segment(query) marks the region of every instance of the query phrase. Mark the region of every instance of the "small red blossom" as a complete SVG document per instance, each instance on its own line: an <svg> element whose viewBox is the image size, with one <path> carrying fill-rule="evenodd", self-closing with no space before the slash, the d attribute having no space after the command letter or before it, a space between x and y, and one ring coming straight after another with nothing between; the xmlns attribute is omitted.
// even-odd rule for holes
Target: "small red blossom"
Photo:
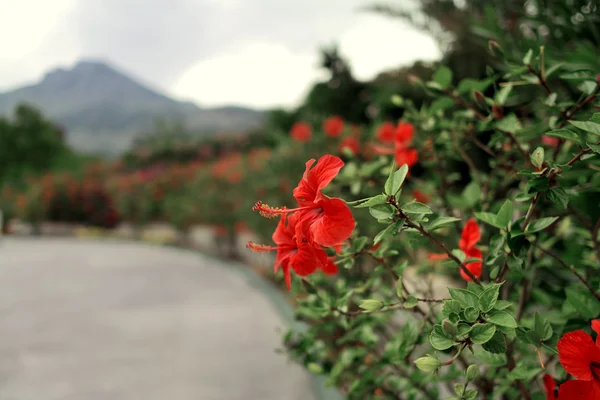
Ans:
<svg viewBox="0 0 600 400"><path fill-rule="evenodd" d="M558 138L552 137L545 135L543 137L542 135L542 140L543 144L553 147L557 147L559 145L560 141L560 139Z"/></svg>
<svg viewBox="0 0 600 400"><path fill-rule="evenodd" d="M290 133L291 137L295 140L299 142L306 142L310 140L312 136L312 129L310 125L304 122L296 122L292 127Z"/></svg>
<svg viewBox="0 0 600 400"><path fill-rule="evenodd" d="M377 138L381 143L386 144L392 143L394 139L395 130L396 128L392 122L383 122L377 129L376 134Z"/></svg>
<svg viewBox="0 0 600 400"><path fill-rule="evenodd" d="M475 220L471 218L466 223L461 234L461 238L459 241L459 248L465 253L466 259L473 258L483 259L482 252L474 246L480 241L481 234L479 226ZM482 271L482 262L470 262L464 265L476 278L480 278ZM448 254L429 254L428 259L432 261L442 260L448 258ZM472 278L464 272L461 267L459 271L462 278L466 281L472 281Z"/></svg>
<svg viewBox="0 0 600 400"><path fill-rule="evenodd" d="M419 202L425 204L429 203L430 199L430 198L428 195L417 189L416 188L413 192L413 196L417 202Z"/></svg>
<svg viewBox="0 0 600 400"><path fill-rule="evenodd" d="M558 400L567 399L575 399L600 400L600 320L593 320L591 326L597 335L596 342L594 342L591 336L587 333L581 330L572 331L564 334L558 342L557 346L560 362L566 371L578 379L567 381L559 386Z"/></svg>
<svg viewBox="0 0 600 400"><path fill-rule="evenodd" d="M344 121L341 117L337 116L332 116L328 118L323 122L323 130L328 137L335 138L339 137L343 133L344 129Z"/></svg>
<svg viewBox="0 0 600 400"><path fill-rule="evenodd" d="M405 164L411 167L418 162L418 153L416 149L410 147L414 134L414 128L412 124L400 122L396 128L394 134L393 143L394 141L394 148L390 148L376 145L373 145L373 150L379 155L393 154L397 165L400 167Z"/></svg>
<svg viewBox="0 0 600 400"><path fill-rule="evenodd" d="M339 146L339 151L343 154L345 149L347 149L351 151L355 156L358 156L360 152L360 144L358 140L354 137L347 137L343 139L342 139Z"/></svg>

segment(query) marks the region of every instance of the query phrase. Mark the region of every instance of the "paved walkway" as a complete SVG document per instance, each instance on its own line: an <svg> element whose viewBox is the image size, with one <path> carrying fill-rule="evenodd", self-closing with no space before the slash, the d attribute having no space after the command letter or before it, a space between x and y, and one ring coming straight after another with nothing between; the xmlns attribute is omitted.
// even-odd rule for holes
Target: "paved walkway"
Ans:
<svg viewBox="0 0 600 400"><path fill-rule="evenodd" d="M281 334L276 329L285 329L285 325L269 302L239 275L194 253L146 245L108 241L79 241L75 239L26 239L4 238L0 243L0 400L11 400L310 400L314 399L307 373L274 351L281 345Z"/></svg>

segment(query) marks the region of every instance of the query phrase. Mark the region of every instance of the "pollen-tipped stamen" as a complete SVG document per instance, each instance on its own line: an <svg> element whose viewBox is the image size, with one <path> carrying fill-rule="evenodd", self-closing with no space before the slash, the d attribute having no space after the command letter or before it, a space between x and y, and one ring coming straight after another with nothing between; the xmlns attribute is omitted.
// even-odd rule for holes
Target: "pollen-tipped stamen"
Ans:
<svg viewBox="0 0 600 400"><path fill-rule="evenodd" d="M255 211L258 211L261 216L268 218L274 218L280 215L288 213L292 211L288 209L284 206L285 207L272 207L266 204L263 204L260 200L251 208Z"/></svg>
<svg viewBox="0 0 600 400"><path fill-rule="evenodd" d="M274 251L278 250L278 248L273 246L266 245L253 243L254 242L249 241L246 246L246 247L254 252L263 252Z"/></svg>

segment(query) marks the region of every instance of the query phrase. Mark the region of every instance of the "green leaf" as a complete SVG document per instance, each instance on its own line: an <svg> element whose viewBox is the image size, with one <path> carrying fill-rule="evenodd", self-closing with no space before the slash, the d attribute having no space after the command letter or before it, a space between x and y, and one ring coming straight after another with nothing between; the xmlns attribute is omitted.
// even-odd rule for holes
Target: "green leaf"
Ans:
<svg viewBox="0 0 600 400"><path fill-rule="evenodd" d="M398 193L407 175L409 170L408 165L405 164L397 170L390 174L384 186L386 194L394 196Z"/></svg>
<svg viewBox="0 0 600 400"><path fill-rule="evenodd" d="M538 313L536 312L534 319L534 325L533 329L540 338L543 341L547 340L551 338L553 333L553 329L547 319L543 317Z"/></svg>
<svg viewBox="0 0 600 400"><path fill-rule="evenodd" d="M455 338L458 333L458 329L456 325L450 321L445 319L442 323L442 328L447 337L450 337Z"/></svg>
<svg viewBox="0 0 600 400"><path fill-rule="evenodd" d="M598 154L600 154L600 144L590 143L586 143L587 146L594 152Z"/></svg>
<svg viewBox="0 0 600 400"><path fill-rule="evenodd" d="M413 201L405 204L401 207L402 211L406 213L423 214L431 214L432 212L430 208L426 205L418 202Z"/></svg>
<svg viewBox="0 0 600 400"><path fill-rule="evenodd" d="M590 119L590 121L594 122L595 123L599 123L600 125L600 112L598 113L594 113Z"/></svg>
<svg viewBox="0 0 600 400"><path fill-rule="evenodd" d="M510 200L506 200L498 212L495 220L496 224L504 228L508 227L512 219L513 211L513 204Z"/></svg>
<svg viewBox="0 0 600 400"><path fill-rule="evenodd" d="M399 298L403 298L403 280L402 276L400 276L397 281L396 284L396 294Z"/></svg>
<svg viewBox="0 0 600 400"><path fill-rule="evenodd" d="M568 195L564 189L560 187L551 187L546 193L547 198L554 203L561 205L562 207L566 209L568 205L569 199Z"/></svg>
<svg viewBox="0 0 600 400"><path fill-rule="evenodd" d="M359 307L364 310L368 312L376 311L379 310L383 309L384 305L383 301L374 299L365 299L360 301Z"/></svg>
<svg viewBox="0 0 600 400"><path fill-rule="evenodd" d="M453 346L455 343L453 339L447 337L442 328L441 325L435 325L431 333L430 338L430 342L433 348L437 350L445 350Z"/></svg>
<svg viewBox="0 0 600 400"><path fill-rule="evenodd" d="M390 205L388 204L379 204L381 205L376 205L369 208L369 211L372 216L378 220L383 219L390 219L393 217L395 209Z"/></svg>
<svg viewBox="0 0 600 400"><path fill-rule="evenodd" d="M501 354L506 353L507 347L506 340L504 336L501 332L496 331L490 340L482 345L483 349L493 354Z"/></svg>
<svg viewBox="0 0 600 400"><path fill-rule="evenodd" d="M496 331L496 327L492 324L474 324L469 332L469 336L472 342L476 344L482 344L486 343L491 340Z"/></svg>
<svg viewBox="0 0 600 400"><path fill-rule="evenodd" d="M588 289L578 285L577 287L571 286L566 289L566 295L568 303L581 315L588 319L597 318L600 310L600 302L587 290Z"/></svg>
<svg viewBox="0 0 600 400"><path fill-rule="evenodd" d="M379 194L379 195L366 199L367 200L353 207L356 208L364 208L382 204L385 204L387 200L387 196L384 194Z"/></svg>
<svg viewBox="0 0 600 400"><path fill-rule="evenodd" d="M477 204L480 200L481 194L481 189L476 181L471 181L465 188L462 193L462 196L468 206L472 207Z"/></svg>
<svg viewBox="0 0 600 400"><path fill-rule="evenodd" d="M363 249L366 244L368 240L368 238L363 236L364 237L359 237L355 239L352 243L352 248L355 252L359 252Z"/></svg>
<svg viewBox="0 0 600 400"><path fill-rule="evenodd" d="M506 86L502 88L496 93L495 98L496 102L500 105L504 105L510 94L513 88L513 86Z"/></svg>
<svg viewBox="0 0 600 400"><path fill-rule="evenodd" d="M487 212L477 212L474 214L476 218L483 222L493 226L497 228L502 229L505 227L497 222L497 217L495 214Z"/></svg>
<svg viewBox="0 0 600 400"><path fill-rule="evenodd" d="M570 130L566 129L556 129L558 130L553 130L545 134L547 135L547 136L560 138L573 141L577 143L581 143L581 140L579 136L574 132Z"/></svg>
<svg viewBox="0 0 600 400"><path fill-rule="evenodd" d="M497 325L509 328L517 328L518 325L513 316L509 312L505 311L492 311L486 316L486 321L493 323Z"/></svg>
<svg viewBox="0 0 600 400"><path fill-rule="evenodd" d="M445 300L442 310L443 314L448 317L450 314L454 313L459 314L462 310L462 308L461 303L455 300L447 300L446 302Z"/></svg>
<svg viewBox="0 0 600 400"><path fill-rule="evenodd" d="M523 64L525 65L529 65L531 64L532 56L533 58L533 53L532 49L529 49L525 56L524 56L523 60Z"/></svg>
<svg viewBox="0 0 600 400"><path fill-rule="evenodd" d="M542 169L544 162L545 155L544 148L542 147L537 147L534 151L530 156L530 159L533 165L537 167L538 169Z"/></svg>
<svg viewBox="0 0 600 400"><path fill-rule="evenodd" d="M454 101L449 97L445 96L439 98L432 102L429 108L429 112L431 116L432 115L436 113L437 111L444 110L451 107L455 104Z"/></svg>
<svg viewBox="0 0 600 400"><path fill-rule="evenodd" d="M479 315L479 310L474 307L467 307L464 311L465 322L466 321L472 323L476 321L478 319Z"/></svg>
<svg viewBox="0 0 600 400"><path fill-rule="evenodd" d="M415 365L416 363L417 368L424 372L434 372L440 368L441 364L441 362L436 358L435 358L428 355L426 357L422 357L414 361Z"/></svg>
<svg viewBox="0 0 600 400"><path fill-rule="evenodd" d="M581 70L572 71L559 75L559 79L560 78L564 80L587 81L595 81L596 74L594 71L586 69L579 69Z"/></svg>
<svg viewBox="0 0 600 400"><path fill-rule="evenodd" d="M414 308L418 303L418 302L415 296L411 295L409 295L403 305L404 308Z"/></svg>
<svg viewBox="0 0 600 400"><path fill-rule="evenodd" d="M462 398L464 393L465 388L463 384L459 383L456 383L454 386L454 390L457 395Z"/></svg>
<svg viewBox="0 0 600 400"><path fill-rule="evenodd" d="M433 80L437 83L438 83L441 88L448 88L452 81L452 71L447 67L443 65L442 64L435 72L433 76Z"/></svg>
<svg viewBox="0 0 600 400"><path fill-rule="evenodd" d="M569 121L570 124L580 129L592 134L596 135L600 135L600 124L590 121Z"/></svg>
<svg viewBox="0 0 600 400"><path fill-rule="evenodd" d="M478 391L474 389L466 389L464 393L464 400L475 400L477 397Z"/></svg>
<svg viewBox="0 0 600 400"><path fill-rule="evenodd" d="M394 231L395 224L391 224L377 234L374 239L374 245L378 244L382 240L387 236L393 234L393 229Z"/></svg>
<svg viewBox="0 0 600 400"><path fill-rule="evenodd" d="M494 309L499 310L503 310L508 308L512 306L513 305L510 301L502 300L497 300L495 305Z"/></svg>
<svg viewBox="0 0 600 400"><path fill-rule="evenodd" d="M503 131L508 132L515 134L522 128L521 124L515 114L509 114L501 120L496 123L496 128Z"/></svg>
<svg viewBox="0 0 600 400"><path fill-rule="evenodd" d="M451 298L457 301L464 308L468 307L472 307L477 308L479 300L477 295L467 290L463 289L452 288L448 288Z"/></svg>
<svg viewBox="0 0 600 400"><path fill-rule="evenodd" d="M499 294L499 286L494 286L488 288L483 291L479 298L479 309L486 313L492 310L496 305Z"/></svg>
<svg viewBox="0 0 600 400"><path fill-rule="evenodd" d="M466 375L466 379L469 381L473 381L479 378L480 374L480 370L478 365L474 364L472 364L467 368Z"/></svg>
<svg viewBox="0 0 600 400"><path fill-rule="evenodd" d="M537 220L533 221L529 223L525 230L525 233L534 233L543 230L555 222L559 217L544 217L546 218L541 218Z"/></svg>
<svg viewBox="0 0 600 400"><path fill-rule="evenodd" d="M431 232L451 224L460 221L460 218L450 217L438 217L438 218L428 223L426 226L427 231Z"/></svg>

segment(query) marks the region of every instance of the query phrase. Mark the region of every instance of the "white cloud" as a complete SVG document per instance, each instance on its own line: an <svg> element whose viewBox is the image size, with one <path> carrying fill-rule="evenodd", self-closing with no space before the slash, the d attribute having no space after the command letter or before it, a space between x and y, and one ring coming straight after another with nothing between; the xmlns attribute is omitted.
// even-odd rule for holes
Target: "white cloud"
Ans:
<svg viewBox="0 0 600 400"><path fill-rule="evenodd" d="M76 38L65 28L64 23L75 6L75 0L54 0L50 1L28 0L0 0L0 89L6 89L30 80L42 74L51 66L73 62L76 58L77 48Z"/></svg>
<svg viewBox="0 0 600 400"><path fill-rule="evenodd" d="M232 103L257 107L267 107L279 105L291 106L296 105L301 101L315 80L324 78L324 71L319 69L319 46L330 44L327 42L314 43L312 52L305 54L294 53L284 43L262 40L263 41L249 42L239 46L209 60L199 62L186 71L172 88L176 95L194 100L204 106L214 106ZM404 22L366 13L352 15L347 22L347 28L330 37L330 43L338 42L342 56L349 60L354 73L358 79L367 80L372 78L382 71L411 63L416 60L433 60L440 57L440 51L432 38L415 30Z"/></svg>
<svg viewBox="0 0 600 400"><path fill-rule="evenodd" d="M311 82L320 75L316 67L318 60L318 54L294 54L281 44L262 42L242 44L238 49L199 63L187 70L173 87L173 92L178 96L195 100L203 106L230 104L250 105L257 107L269 107L279 105L292 105L299 101Z"/></svg>

